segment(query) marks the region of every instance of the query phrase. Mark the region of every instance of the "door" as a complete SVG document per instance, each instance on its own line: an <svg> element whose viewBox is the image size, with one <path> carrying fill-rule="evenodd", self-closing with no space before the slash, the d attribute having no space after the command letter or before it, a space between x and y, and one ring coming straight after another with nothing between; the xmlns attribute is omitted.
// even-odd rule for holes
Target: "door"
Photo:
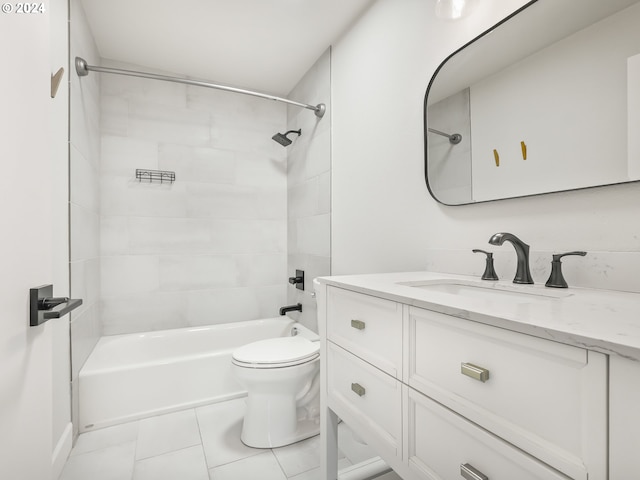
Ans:
<svg viewBox="0 0 640 480"><path fill-rule="evenodd" d="M0 58L3 64L0 79L0 450L0 478L28 480L46 480L51 478L52 432L52 329L49 322L37 327L28 327L28 288L53 282L53 271L51 203L52 199L50 141L50 101L49 2L43 2L44 12L17 13L18 3L3 3L0 15Z"/></svg>

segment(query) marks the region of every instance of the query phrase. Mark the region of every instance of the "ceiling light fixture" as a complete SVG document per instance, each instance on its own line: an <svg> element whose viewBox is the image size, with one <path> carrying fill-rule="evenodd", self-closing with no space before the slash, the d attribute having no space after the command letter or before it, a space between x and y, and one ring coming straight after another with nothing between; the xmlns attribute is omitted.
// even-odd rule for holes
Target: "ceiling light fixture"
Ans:
<svg viewBox="0 0 640 480"><path fill-rule="evenodd" d="M474 8L477 0L436 0L435 10L436 16L440 19L450 21L458 20L470 14Z"/></svg>

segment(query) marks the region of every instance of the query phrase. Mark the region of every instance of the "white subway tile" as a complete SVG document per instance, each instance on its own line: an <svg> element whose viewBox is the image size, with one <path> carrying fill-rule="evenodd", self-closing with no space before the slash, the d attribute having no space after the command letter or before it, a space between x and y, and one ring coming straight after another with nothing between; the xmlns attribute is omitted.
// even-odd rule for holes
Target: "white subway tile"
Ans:
<svg viewBox="0 0 640 480"><path fill-rule="evenodd" d="M322 174L318 178L319 185L318 212L320 214L331 213L331 170Z"/></svg>
<svg viewBox="0 0 640 480"><path fill-rule="evenodd" d="M129 131L129 102L123 98L105 95L102 95L100 101L100 126L102 135L112 135L127 136Z"/></svg>
<svg viewBox="0 0 640 480"><path fill-rule="evenodd" d="M237 266L238 277L237 280L238 284L244 286L257 286L280 285L287 281L288 277L287 273L286 256L283 252L275 254L257 254L235 255L234 260Z"/></svg>
<svg viewBox="0 0 640 480"><path fill-rule="evenodd" d="M127 217L108 217L102 216L100 220L100 251L101 255L106 255L125 254L130 253L129 230L129 222Z"/></svg>
<svg viewBox="0 0 640 480"><path fill-rule="evenodd" d="M214 290L191 291L187 293L188 301L187 311L188 325L193 326L219 324L243 321L261 318L260 313L260 308L255 289L249 288L222 288Z"/></svg>
<svg viewBox="0 0 640 480"><path fill-rule="evenodd" d="M235 184L240 185L272 187L278 187L284 189L287 187L287 166L286 149L280 151L276 151L273 155L260 154L262 153L241 152L235 153L236 159L236 173Z"/></svg>
<svg viewBox="0 0 640 480"><path fill-rule="evenodd" d="M180 108L130 101L129 106L129 125L128 136L135 138L196 146L209 144L210 136L209 130L210 116L207 112L202 112Z"/></svg>
<svg viewBox="0 0 640 480"><path fill-rule="evenodd" d="M285 283L281 285L261 287L222 288L213 290L192 291L187 293L188 299L187 315L189 325L195 326L227 323L273 317L278 316L278 309L286 303Z"/></svg>
<svg viewBox="0 0 640 480"><path fill-rule="evenodd" d="M98 341L101 334L99 315L99 308L97 304L94 304L78 316L74 316L70 324L71 348L71 371L72 378L76 378L79 372Z"/></svg>
<svg viewBox="0 0 640 480"><path fill-rule="evenodd" d="M223 287L236 287L240 282L237 265L233 257L226 255L181 255L179 256L162 256L159 260L159 284L161 290L166 291L202 290Z"/></svg>
<svg viewBox="0 0 640 480"><path fill-rule="evenodd" d="M309 143L309 145L305 160L305 178L309 179L331 170L331 144L330 131L326 132L320 133L313 137Z"/></svg>
<svg viewBox="0 0 640 480"><path fill-rule="evenodd" d="M163 143L159 145L158 158L159 169L164 170L174 171L178 182L204 182L216 184L231 184L236 182L236 167L235 152L207 147L195 147Z"/></svg>
<svg viewBox="0 0 640 480"><path fill-rule="evenodd" d="M103 96L113 96L140 103L156 104L182 108L186 107L186 85L172 82L166 82L128 76L110 75L102 77L101 91ZM102 64L107 67L131 70L142 70L146 72L164 75L177 76L176 74L146 67L142 68L136 65L108 60L103 60Z"/></svg>
<svg viewBox="0 0 640 480"><path fill-rule="evenodd" d="M86 209L71 202L70 207L70 227L71 231L70 240L70 261L84 260L94 258L99 255L100 227L99 217L97 213Z"/></svg>
<svg viewBox="0 0 640 480"><path fill-rule="evenodd" d="M288 208L288 218L291 219L305 217L315 215L319 213L319 205L320 189L318 177L289 187L287 204Z"/></svg>
<svg viewBox="0 0 640 480"><path fill-rule="evenodd" d="M158 142L137 139L124 136L111 135L103 133L101 148L101 175L121 176L135 178L135 169L159 169L158 160Z"/></svg>
<svg viewBox="0 0 640 480"><path fill-rule="evenodd" d="M211 253L286 253L286 220L215 220L211 222Z"/></svg>
<svg viewBox="0 0 640 480"><path fill-rule="evenodd" d="M217 219L286 219L286 191L281 188L257 187L193 183L187 186L187 201L188 217L201 217Z"/></svg>
<svg viewBox="0 0 640 480"><path fill-rule="evenodd" d="M103 175L100 184L100 196L102 214L108 216L136 216L159 217L186 217L188 210L185 192L186 186L182 183L160 182L136 179L133 169L128 176Z"/></svg>
<svg viewBox="0 0 640 480"><path fill-rule="evenodd" d="M72 187L70 190L70 201L91 211L98 212L100 207L99 202L99 190L97 187L99 178L97 169L94 163L89 161L79 152L75 146L71 145L70 150L70 184Z"/></svg>
<svg viewBox="0 0 640 480"><path fill-rule="evenodd" d="M162 293L142 294L125 297L118 297L111 299L104 299L101 303L101 310L100 315L102 323L103 335L112 335L116 334L141 332L184 327L188 325L186 320L187 300L185 294L173 292L169 293Z"/></svg>
<svg viewBox="0 0 640 480"><path fill-rule="evenodd" d="M98 257L89 259L70 262L70 275L71 287L70 294L71 298L80 298L84 302L70 314L72 319L81 315L87 309L93 305L98 303L100 299L100 260Z"/></svg>
<svg viewBox="0 0 640 480"><path fill-rule="evenodd" d="M157 256L149 255L120 255L116 256L105 256L101 258L101 294L103 299L116 297L150 293L159 291L159 283L160 261Z"/></svg>
<svg viewBox="0 0 640 480"><path fill-rule="evenodd" d="M208 253L212 242L210 221L208 219L133 217L129 217L127 223L129 240L128 253L146 254L161 253Z"/></svg>
<svg viewBox="0 0 640 480"><path fill-rule="evenodd" d="M298 246L298 253L303 253L327 257L330 257L330 214L326 214L309 217L299 218L296 223L296 231Z"/></svg>

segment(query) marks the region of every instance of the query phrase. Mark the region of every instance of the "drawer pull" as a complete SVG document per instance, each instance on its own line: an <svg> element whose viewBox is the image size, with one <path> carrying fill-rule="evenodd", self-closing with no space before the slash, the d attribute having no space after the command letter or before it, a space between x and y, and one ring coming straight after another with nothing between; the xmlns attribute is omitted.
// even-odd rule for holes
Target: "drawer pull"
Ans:
<svg viewBox="0 0 640 480"><path fill-rule="evenodd" d="M478 470L473 467L469 463L460 465L460 474L464 479L469 480L489 480L489 477L488 477Z"/></svg>
<svg viewBox="0 0 640 480"><path fill-rule="evenodd" d="M365 322L358 320L351 320L351 327L352 327L359 330L364 330L365 328Z"/></svg>
<svg viewBox="0 0 640 480"><path fill-rule="evenodd" d="M477 366L469 363L461 363L461 373L469 377L482 382L486 382L489 378L489 370Z"/></svg>
<svg viewBox="0 0 640 480"><path fill-rule="evenodd" d="M366 389L359 384L357 383L352 383L351 386L352 391L356 393L356 394L361 397L366 394Z"/></svg>

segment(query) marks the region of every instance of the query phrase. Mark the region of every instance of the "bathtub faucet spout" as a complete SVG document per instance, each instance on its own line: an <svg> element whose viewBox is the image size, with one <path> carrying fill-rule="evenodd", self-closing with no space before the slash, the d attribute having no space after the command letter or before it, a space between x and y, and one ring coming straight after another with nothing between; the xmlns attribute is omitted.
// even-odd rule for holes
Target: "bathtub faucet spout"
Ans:
<svg viewBox="0 0 640 480"><path fill-rule="evenodd" d="M291 311L298 311L302 312L302 304L298 303L295 305L285 306L280 308L278 313L282 316Z"/></svg>

